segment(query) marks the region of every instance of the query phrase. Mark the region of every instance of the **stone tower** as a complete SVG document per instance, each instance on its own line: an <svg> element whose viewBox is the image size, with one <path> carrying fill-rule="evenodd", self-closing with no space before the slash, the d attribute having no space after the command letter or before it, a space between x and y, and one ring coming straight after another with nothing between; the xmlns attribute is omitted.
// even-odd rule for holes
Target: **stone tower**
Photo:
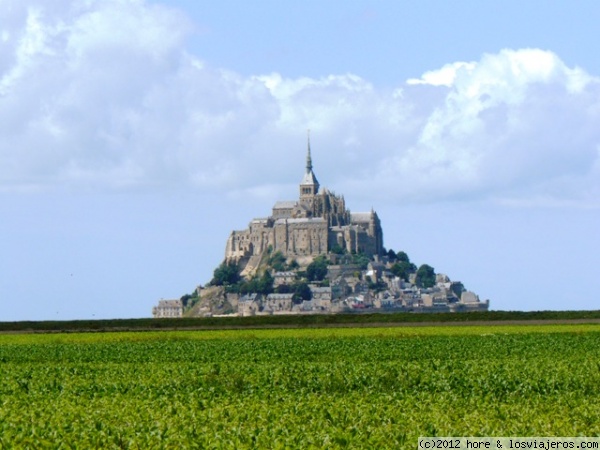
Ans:
<svg viewBox="0 0 600 450"><path fill-rule="evenodd" d="M300 202L306 205L310 211L313 208L315 197L318 193L320 185L312 169L312 164L310 143L310 139L308 139L307 155L306 162L306 168L305 173L300 184Z"/></svg>

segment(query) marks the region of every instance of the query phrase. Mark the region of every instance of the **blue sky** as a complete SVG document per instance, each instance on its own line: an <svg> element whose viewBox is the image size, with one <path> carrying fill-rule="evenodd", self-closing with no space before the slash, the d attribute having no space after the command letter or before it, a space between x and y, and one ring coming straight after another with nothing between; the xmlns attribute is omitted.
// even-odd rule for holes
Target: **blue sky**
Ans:
<svg viewBox="0 0 600 450"><path fill-rule="evenodd" d="M492 309L599 309L594 295L600 260L598 231L600 224L600 63L593 50L599 37L600 5L591 1L406 2L384 1L279 2L113 1L0 1L0 320L30 320L147 317L158 299L177 297L208 281L222 258L229 231L244 228L252 217L267 215L275 200L294 199L303 172L307 127L311 130L314 169L322 185L344 195L351 211L376 209L383 223L385 247L406 251L416 264L427 263L491 301Z"/></svg>
<svg viewBox="0 0 600 450"><path fill-rule="evenodd" d="M597 3L590 1L481 1L463 1L447 2L436 0L410 1L308 1L218 2L192 2L168 1L161 4L183 8L193 21L193 33L188 42L193 51L220 67L225 67L247 76L259 73L279 72L289 77L308 76L318 78L324 75L350 73L356 74L379 86L396 87L407 79L450 62L478 60L483 53L492 53L505 48L519 49L531 47L552 50L568 65L578 64L597 74L600 64L589 52L589 46L600 34L596 25L599 14Z"/></svg>

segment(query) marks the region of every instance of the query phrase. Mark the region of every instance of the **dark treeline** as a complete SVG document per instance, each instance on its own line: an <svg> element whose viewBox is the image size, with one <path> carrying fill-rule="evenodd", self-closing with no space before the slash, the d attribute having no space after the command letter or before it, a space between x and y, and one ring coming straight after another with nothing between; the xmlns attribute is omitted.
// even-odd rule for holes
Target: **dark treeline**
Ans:
<svg viewBox="0 0 600 450"><path fill-rule="evenodd" d="M303 327L347 325L390 324L444 323L495 322L509 321L564 320L577 320L600 319L600 309L591 311L536 311L530 312L508 311L468 312L456 313L414 313L410 312L388 313L361 313L318 315L290 315L235 317L173 318L155 319L150 318L134 319L88 320L60 321L36 321L0 322L0 332L67 332L90 331L88 332L176 329L182 330L187 329L245 327Z"/></svg>

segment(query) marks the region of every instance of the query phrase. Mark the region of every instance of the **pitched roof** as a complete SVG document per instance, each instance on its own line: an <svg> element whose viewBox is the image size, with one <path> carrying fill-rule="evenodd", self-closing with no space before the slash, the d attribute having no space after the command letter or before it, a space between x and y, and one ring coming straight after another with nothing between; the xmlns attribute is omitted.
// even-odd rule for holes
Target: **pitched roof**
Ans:
<svg viewBox="0 0 600 450"><path fill-rule="evenodd" d="M351 213L351 222L355 223L356 222L368 222L370 221L372 217L372 213L368 212L368 213L361 212L359 213Z"/></svg>
<svg viewBox="0 0 600 450"><path fill-rule="evenodd" d="M304 175L300 184L303 185L319 185L319 183L314 174L312 170L312 169L306 171Z"/></svg>
<svg viewBox="0 0 600 450"><path fill-rule="evenodd" d="M273 207L273 209L289 209L293 208L297 205L297 201L277 201Z"/></svg>
<svg viewBox="0 0 600 450"><path fill-rule="evenodd" d="M326 219L319 217L317 218L303 218L281 219L277 219L274 224L282 224L286 223L290 224L299 223L326 223Z"/></svg>

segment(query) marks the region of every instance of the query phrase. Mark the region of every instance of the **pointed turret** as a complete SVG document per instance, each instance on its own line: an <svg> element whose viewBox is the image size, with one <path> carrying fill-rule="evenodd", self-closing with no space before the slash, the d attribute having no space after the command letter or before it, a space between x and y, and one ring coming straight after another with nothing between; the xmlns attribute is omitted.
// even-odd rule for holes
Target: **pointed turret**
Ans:
<svg viewBox="0 0 600 450"><path fill-rule="evenodd" d="M312 163L310 141L310 137L308 134L308 142L306 164L306 170L302 180L300 184L300 199L303 200L303 199L310 200L312 204L312 199L318 192L319 188L319 184L314 173L312 169Z"/></svg>
<svg viewBox="0 0 600 450"><path fill-rule="evenodd" d="M310 137L308 133L307 140L307 149L306 168L306 172L312 172L312 161L311 154L310 141Z"/></svg>

